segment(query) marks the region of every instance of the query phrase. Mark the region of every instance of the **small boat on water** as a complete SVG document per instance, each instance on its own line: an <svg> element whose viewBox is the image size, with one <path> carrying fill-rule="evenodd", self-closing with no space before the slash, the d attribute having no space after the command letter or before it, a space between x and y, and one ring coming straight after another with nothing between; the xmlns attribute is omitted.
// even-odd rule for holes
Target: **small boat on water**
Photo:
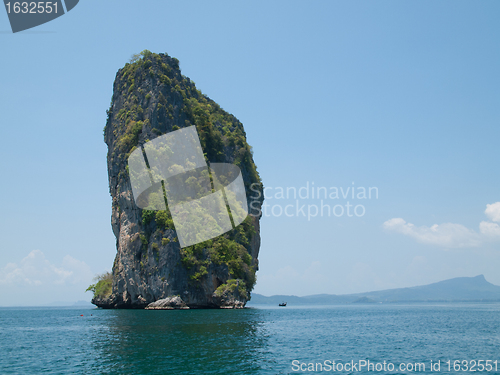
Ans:
<svg viewBox="0 0 500 375"><path fill-rule="evenodd" d="M279 304L280 307L284 307L287 306L287 302L284 302Z"/></svg>

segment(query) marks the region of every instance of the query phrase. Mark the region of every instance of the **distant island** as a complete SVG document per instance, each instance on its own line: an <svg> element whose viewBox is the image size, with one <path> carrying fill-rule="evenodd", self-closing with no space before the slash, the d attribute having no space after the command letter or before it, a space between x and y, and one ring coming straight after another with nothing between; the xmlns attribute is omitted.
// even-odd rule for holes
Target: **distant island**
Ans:
<svg viewBox="0 0 500 375"><path fill-rule="evenodd" d="M276 295L268 297L259 294L253 293L250 305L263 304L268 304L277 305L283 301L287 301L289 305L320 305L343 304L391 303L408 302L500 302L500 286L495 285L488 282L483 275L473 277L462 277L450 279L426 285L413 287L392 289L362 293L340 295L328 294L322 294L305 296L301 297L290 295Z"/></svg>

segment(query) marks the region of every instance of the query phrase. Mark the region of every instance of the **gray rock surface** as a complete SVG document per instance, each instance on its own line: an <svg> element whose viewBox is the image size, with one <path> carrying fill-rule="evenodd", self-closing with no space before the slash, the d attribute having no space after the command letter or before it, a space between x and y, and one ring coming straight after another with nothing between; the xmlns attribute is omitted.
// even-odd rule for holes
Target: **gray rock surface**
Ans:
<svg viewBox="0 0 500 375"><path fill-rule="evenodd" d="M158 300L147 305L145 309L165 310L172 309L189 309L189 308L182 299L178 296L172 296L170 297L166 297L168 298Z"/></svg>

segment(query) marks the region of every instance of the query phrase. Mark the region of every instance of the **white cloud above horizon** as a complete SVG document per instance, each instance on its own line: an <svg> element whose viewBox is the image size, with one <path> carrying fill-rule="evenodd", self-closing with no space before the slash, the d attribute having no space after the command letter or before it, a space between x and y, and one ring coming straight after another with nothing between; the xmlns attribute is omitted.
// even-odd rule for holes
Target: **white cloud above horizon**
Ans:
<svg viewBox="0 0 500 375"><path fill-rule="evenodd" d="M496 222L500 222L500 202L498 202L491 204L487 204L487 209L486 207L485 213L490 219L491 220Z"/></svg>
<svg viewBox="0 0 500 375"><path fill-rule="evenodd" d="M485 221L480 222L479 227L479 233L460 224L452 223L435 224L431 226L418 226L407 222L401 218L393 218L383 223L383 228L390 231L397 232L415 239L420 243L441 246L439 247L452 248L477 247L489 241L500 240L500 226L496 223ZM485 214L493 221L500 221L500 201L492 204L487 204Z"/></svg>
<svg viewBox="0 0 500 375"><path fill-rule="evenodd" d="M4 267L0 269L0 285L32 286L51 285L66 285L77 284L87 282L92 279L93 274L90 268L86 263L75 258L69 255L64 256L60 266L56 266L47 260L43 252L39 250L33 250L18 263L9 263Z"/></svg>
<svg viewBox="0 0 500 375"><path fill-rule="evenodd" d="M484 221L480 223L480 232L485 235L491 238L498 237L500 237L500 225L493 223Z"/></svg>
<svg viewBox="0 0 500 375"><path fill-rule="evenodd" d="M47 306L55 303L60 304L71 305L78 301L90 301L92 293L84 293L92 281L94 274L89 266L83 261L75 258L70 255L61 256L58 260L54 262L46 258L45 254L39 250L33 250L19 261L8 263L4 266L0 266L0 286L2 290L2 299L0 306Z"/></svg>

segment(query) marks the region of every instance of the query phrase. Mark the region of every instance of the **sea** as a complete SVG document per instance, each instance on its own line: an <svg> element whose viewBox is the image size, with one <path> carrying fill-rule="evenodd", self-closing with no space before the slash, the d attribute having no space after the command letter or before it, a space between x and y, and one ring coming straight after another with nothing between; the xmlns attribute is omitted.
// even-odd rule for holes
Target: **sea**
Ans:
<svg viewBox="0 0 500 375"><path fill-rule="evenodd" d="M107 310L77 307L0 308L0 374L300 374L323 373L350 374L469 374L473 373L500 374L500 304L464 303L429 304L382 304L323 306L259 306L238 310Z"/></svg>

